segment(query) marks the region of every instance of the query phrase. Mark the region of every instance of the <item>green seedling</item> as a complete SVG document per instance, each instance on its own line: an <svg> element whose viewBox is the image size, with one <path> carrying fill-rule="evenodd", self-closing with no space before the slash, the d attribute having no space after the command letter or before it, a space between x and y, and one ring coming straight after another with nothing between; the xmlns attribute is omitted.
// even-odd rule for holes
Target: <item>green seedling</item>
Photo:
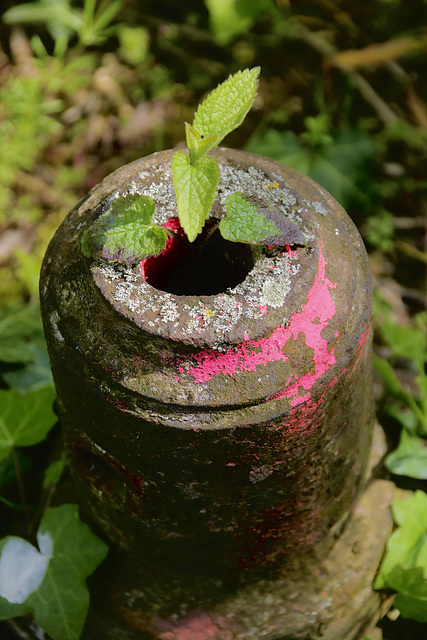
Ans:
<svg viewBox="0 0 427 640"><path fill-rule="evenodd" d="M197 109L192 126L186 122L185 127L188 152L176 152L172 160L172 175L176 198L179 221L190 243L194 241L202 231L211 211L220 177L219 167L214 157L206 155L213 149L232 131L241 124L252 106L256 95L260 67L237 72L213 90ZM150 197L142 195L126 195L116 199L107 213L96 220L92 226L82 234L82 252L87 257L102 257L108 260L117 260L130 264L161 253L166 247L168 238L174 231L152 223L155 206ZM238 191L229 195L226 201L226 216L210 231L209 238L218 227L222 236L229 241L253 244L283 245L290 244L305 244L305 239L294 223L279 218L274 210L263 210Z"/></svg>

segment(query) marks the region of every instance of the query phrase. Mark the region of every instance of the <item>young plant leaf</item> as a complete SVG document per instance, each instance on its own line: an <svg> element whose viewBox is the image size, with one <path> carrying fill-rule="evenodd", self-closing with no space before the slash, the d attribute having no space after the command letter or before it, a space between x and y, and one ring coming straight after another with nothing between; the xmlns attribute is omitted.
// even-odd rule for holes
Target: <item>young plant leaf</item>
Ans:
<svg viewBox="0 0 427 640"><path fill-rule="evenodd" d="M155 206L152 200L147 196L131 194L114 199L110 211L96 220L93 225L83 233L81 246L83 254L87 257L103 257L104 259L121 261L127 264L133 264L151 255L158 255L166 246L168 235L164 227L151 224Z"/></svg>
<svg viewBox="0 0 427 640"><path fill-rule="evenodd" d="M215 159L210 157L203 157L194 165L190 164L190 159L188 155L178 151L172 158L172 173L176 194L179 220L189 240L193 242L202 229L213 203L219 179L219 170Z"/></svg>
<svg viewBox="0 0 427 640"><path fill-rule="evenodd" d="M255 68L237 72L213 90L199 106L194 118L193 126L203 137L215 135L219 137L217 144L229 133L241 124L253 104L257 91L260 66Z"/></svg>
<svg viewBox="0 0 427 640"><path fill-rule="evenodd" d="M57 420L52 408L54 396L54 391L52 387L46 387L23 395L13 389L5 390L0 390L0 460L6 457L14 447L21 447L34 445L43 440Z"/></svg>
<svg viewBox="0 0 427 640"><path fill-rule="evenodd" d="M96 568L106 556L107 548L79 518L77 505L68 504L48 510L42 519L37 535L38 550L27 542L19 538L9 537L0 542L0 620L23 615L32 612L38 624L55 640L78 640L82 632L89 604L89 594L84 581Z"/></svg>
<svg viewBox="0 0 427 640"><path fill-rule="evenodd" d="M185 123L187 147L188 147L190 156L190 163L195 164L204 155L210 150L216 146L217 146L221 138L216 135L211 135L204 138L198 132L192 125Z"/></svg>
<svg viewBox="0 0 427 640"><path fill-rule="evenodd" d="M265 215L256 204L244 197L239 191L228 196L226 200L226 217L221 220L219 227L221 233L224 238L233 242L252 243L264 243L266 238L280 234L280 230L276 225L265 217Z"/></svg>
<svg viewBox="0 0 427 640"><path fill-rule="evenodd" d="M298 244L305 245L305 239L298 226L291 220L275 209L263 210L256 204L238 192L228 195L226 202L226 217L221 220L219 227L221 233L224 238L231 241L253 244L261 244L279 246Z"/></svg>

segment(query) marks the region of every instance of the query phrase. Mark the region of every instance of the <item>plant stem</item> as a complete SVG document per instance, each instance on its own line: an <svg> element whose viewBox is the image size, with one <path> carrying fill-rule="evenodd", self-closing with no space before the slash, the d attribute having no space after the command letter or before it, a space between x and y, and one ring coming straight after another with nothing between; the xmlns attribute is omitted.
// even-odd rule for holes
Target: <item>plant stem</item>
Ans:
<svg viewBox="0 0 427 640"><path fill-rule="evenodd" d="M21 502L24 516L26 531L29 532L30 530L30 516L26 496L23 479L21 467L19 460L18 455L14 447L12 450L12 456L14 464L18 487Z"/></svg>
<svg viewBox="0 0 427 640"><path fill-rule="evenodd" d="M171 237L181 237L176 232L171 229L167 227L161 227L166 230L167 234Z"/></svg>
<svg viewBox="0 0 427 640"><path fill-rule="evenodd" d="M204 239L200 246L199 253L201 253L213 235L218 229L219 228L220 220L218 220L218 222L212 226L207 235Z"/></svg>

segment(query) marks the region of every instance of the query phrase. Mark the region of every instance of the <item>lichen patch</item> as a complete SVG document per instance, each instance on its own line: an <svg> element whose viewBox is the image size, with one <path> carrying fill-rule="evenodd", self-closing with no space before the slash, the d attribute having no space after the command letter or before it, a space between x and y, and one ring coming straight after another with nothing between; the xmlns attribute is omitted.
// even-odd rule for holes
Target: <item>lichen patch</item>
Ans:
<svg viewBox="0 0 427 640"><path fill-rule="evenodd" d="M95 280L107 297L128 317L142 327L151 332L196 342L205 340L219 350L224 340L241 333L241 340L248 321L261 321L265 327L271 322L286 323L291 312L286 307L286 301L301 270L301 255L308 256L307 251L279 251L264 247L254 251L255 264L241 283L217 295L197 296L182 296L159 290L148 284L141 275L139 268L97 260L92 264ZM315 206L301 198L287 184L281 176L250 165L244 165L219 157L220 180L211 215L218 218L224 215L227 196L238 191L257 201L264 207L273 207L297 223L306 237L313 237L313 228L309 221L308 210ZM147 195L155 202L154 223L163 224L177 215L175 193L172 180L170 160L140 172L119 191L112 193L99 207L103 213L114 198L126 193Z"/></svg>

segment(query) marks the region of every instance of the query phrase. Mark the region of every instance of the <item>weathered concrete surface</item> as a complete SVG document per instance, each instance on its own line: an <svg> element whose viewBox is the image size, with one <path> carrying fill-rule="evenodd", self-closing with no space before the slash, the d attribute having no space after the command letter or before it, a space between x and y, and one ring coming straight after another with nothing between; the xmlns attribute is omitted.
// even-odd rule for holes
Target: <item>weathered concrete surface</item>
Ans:
<svg viewBox="0 0 427 640"><path fill-rule="evenodd" d="M372 582L382 557L385 540L393 528L389 506L393 498L394 483L375 477L375 472L369 474L359 499L346 518L335 525L324 539L305 554L293 558L282 570L268 576L257 576L251 580L220 581L206 576L146 574L145 581L138 577L138 568L123 562L123 555L115 555L101 569L94 582L96 596L88 622L89 639L94 640L137 640L141 638L164 640L305 640L356 640L369 635L370 629L387 610L392 602L384 594L372 591ZM385 437L377 426L368 468L373 469L386 450ZM104 606L105 598L110 604L107 613Z"/></svg>
<svg viewBox="0 0 427 640"><path fill-rule="evenodd" d="M253 266L241 284L212 296L176 295L152 288L142 277L140 269L84 259L80 250L81 233L119 194L140 192L152 196L160 224L177 215L169 167L173 152L162 152L123 167L104 180L71 212L51 242L42 269L40 297L68 456L87 509L109 540L130 557L143 584L155 574L154 598L161 609L164 594L179 592L183 576L194 576L194 590L186 615L203 600L203 583L210 594L216 580L239 592L246 583L262 583L263 593L275 576L324 537L349 512L363 480L370 448L373 414L371 375L371 283L366 253L356 228L342 209L321 187L294 171L265 158L231 150L215 151L222 177L212 216L221 217L227 193L238 190L296 222L307 239L307 246L254 251ZM183 640L184 636L160 634L147 628L148 637ZM251 638L231 630L219 639ZM254 597L251 607L261 611L267 608ZM186 631L188 640L198 640L197 632Z"/></svg>

